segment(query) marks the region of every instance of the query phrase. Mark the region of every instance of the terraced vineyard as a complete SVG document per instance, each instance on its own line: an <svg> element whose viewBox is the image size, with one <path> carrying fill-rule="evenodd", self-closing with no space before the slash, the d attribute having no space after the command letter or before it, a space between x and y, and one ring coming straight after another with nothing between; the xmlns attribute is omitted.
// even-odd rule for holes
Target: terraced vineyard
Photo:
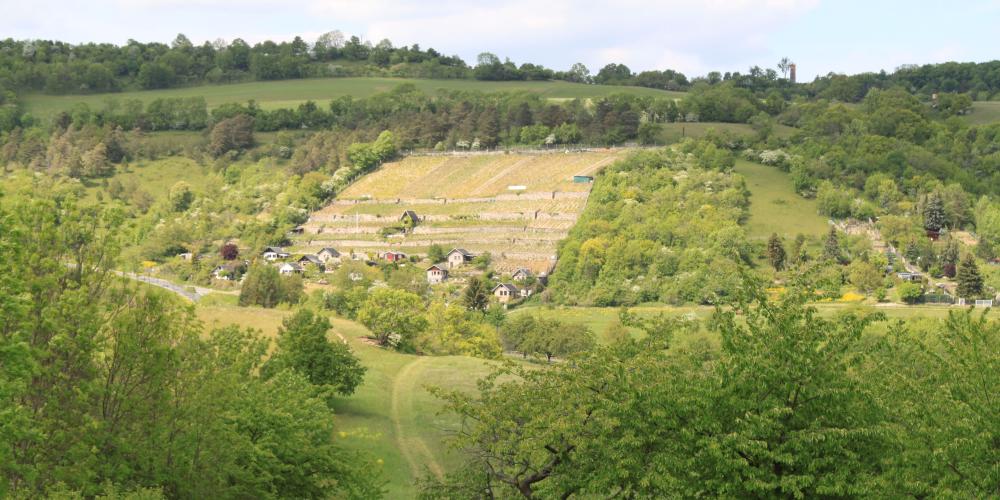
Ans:
<svg viewBox="0 0 1000 500"><path fill-rule="evenodd" d="M620 151L562 152L531 154L472 154L437 156L416 156L388 164L356 182L329 205L313 214L294 243L296 252L314 252L323 247L334 247L342 253L363 253L377 255L389 250L401 251L410 255L424 255L433 243L448 248L462 247L476 254L489 252L498 271L510 271L519 267L528 267L537 273L549 271L555 261L556 245L565 236L585 207L592 184L573 182L574 175L592 175L623 155ZM420 217L420 223L409 232L383 236L383 229L400 225L400 215L411 209Z"/></svg>

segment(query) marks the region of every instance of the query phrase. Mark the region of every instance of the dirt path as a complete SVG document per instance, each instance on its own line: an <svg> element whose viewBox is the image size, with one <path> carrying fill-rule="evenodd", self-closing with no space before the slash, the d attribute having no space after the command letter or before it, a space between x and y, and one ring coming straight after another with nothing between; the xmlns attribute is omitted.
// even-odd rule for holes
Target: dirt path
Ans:
<svg viewBox="0 0 1000 500"><path fill-rule="evenodd" d="M208 294L215 293L230 295L239 295L238 291L231 290L227 291L217 290L196 286L176 284L167 280L129 272L129 273L114 271L119 275L137 281L145 283L165 289L191 301L196 302Z"/></svg>
<svg viewBox="0 0 1000 500"><path fill-rule="evenodd" d="M443 478L444 470L436 460L426 443L421 437L404 435L401 415L405 412L412 413L412 396L416 389L417 382L423 365L427 362L428 357L421 357L406 365L398 372L393 382L391 397L390 417L394 425L398 448L410 466L412 476L415 480L422 474L424 466L439 478Z"/></svg>

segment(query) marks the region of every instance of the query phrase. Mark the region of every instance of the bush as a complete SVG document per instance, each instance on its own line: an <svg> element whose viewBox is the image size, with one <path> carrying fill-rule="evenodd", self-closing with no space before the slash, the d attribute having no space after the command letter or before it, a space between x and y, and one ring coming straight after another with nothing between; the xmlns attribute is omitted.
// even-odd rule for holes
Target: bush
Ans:
<svg viewBox="0 0 1000 500"><path fill-rule="evenodd" d="M898 294L901 301L908 304L915 304L919 302L923 295L923 290L921 286L914 283L908 282L901 284L898 288Z"/></svg>

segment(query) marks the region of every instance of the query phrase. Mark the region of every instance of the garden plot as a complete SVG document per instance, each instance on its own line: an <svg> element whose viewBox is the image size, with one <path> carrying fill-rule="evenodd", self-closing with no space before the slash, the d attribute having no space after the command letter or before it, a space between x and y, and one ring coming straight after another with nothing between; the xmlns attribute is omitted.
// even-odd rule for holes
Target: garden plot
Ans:
<svg viewBox="0 0 1000 500"><path fill-rule="evenodd" d="M537 273L547 272L554 266L558 242L565 237L585 207L591 186L589 182L574 182L573 176L592 176L622 156L622 152L588 152L533 154L475 154L411 157L389 164L357 181L330 204L314 213L293 242L295 251L314 252L324 247L377 255L389 250L401 251L413 256L423 256L433 244L450 248L463 248L475 254L489 253L497 271L508 272L524 266ZM404 211L414 211L421 220L416 226L404 232L400 218ZM510 190L509 186L520 186L524 189Z"/></svg>

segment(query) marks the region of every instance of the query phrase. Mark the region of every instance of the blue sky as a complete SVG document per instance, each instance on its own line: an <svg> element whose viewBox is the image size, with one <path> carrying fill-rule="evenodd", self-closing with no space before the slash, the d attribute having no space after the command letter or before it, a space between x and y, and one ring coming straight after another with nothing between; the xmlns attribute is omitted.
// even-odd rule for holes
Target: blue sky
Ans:
<svg viewBox="0 0 1000 500"><path fill-rule="evenodd" d="M286 1L264 0L0 0L0 37L123 43L129 39L169 42L179 32L196 42L240 37L252 43L266 39L290 39L298 34L310 42L322 33L337 30L376 42L387 37L397 45L417 43L474 62L477 53L488 50L519 63L529 61L564 70L575 62L583 62L594 72L608 62L623 62L635 70L673 68L692 76L712 70L744 71L753 64L771 68L784 55L798 63L800 80L829 72L890 71L899 65L949 61L984 61L1000 58L994 35L1000 22L1000 0L940 1L777 0L601 1L537 0L488 1L312 0Z"/></svg>

